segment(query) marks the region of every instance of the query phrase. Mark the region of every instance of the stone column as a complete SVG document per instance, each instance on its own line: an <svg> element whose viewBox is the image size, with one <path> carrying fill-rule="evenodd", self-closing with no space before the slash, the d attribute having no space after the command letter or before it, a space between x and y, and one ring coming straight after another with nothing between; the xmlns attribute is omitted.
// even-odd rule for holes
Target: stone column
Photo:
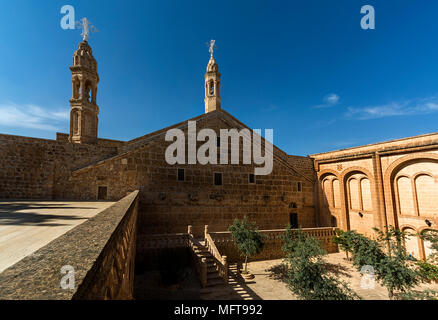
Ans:
<svg viewBox="0 0 438 320"><path fill-rule="evenodd" d="M383 231L383 227L387 227L387 220L385 204L384 191L383 177L381 165L381 160L380 156L378 152L374 153L372 158L374 179L374 187L375 201L373 201L373 206L375 206L374 212L374 223L377 228Z"/></svg>
<svg viewBox="0 0 438 320"><path fill-rule="evenodd" d="M205 225L204 230L204 238L206 238L208 233L208 225Z"/></svg>
<svg viewBox="0 0 438 320"><path fill-rule="evenodd" d="M341 229L345 231L349 230L350 229L349 222L349 218L348 216L349 212L348 205L348 201L346 198L346 193L347 195L345 188L344 177L341 177L341 179L339 179L339 183L341 198Z"/></svg>
<svg viewBox="0 0 438 320"><path fill-rule="evenodd" d="M224 267L224 276L223 274L224 281L227 285L228 283L228 265L227 256L222 256L222 260Z"/></svg>

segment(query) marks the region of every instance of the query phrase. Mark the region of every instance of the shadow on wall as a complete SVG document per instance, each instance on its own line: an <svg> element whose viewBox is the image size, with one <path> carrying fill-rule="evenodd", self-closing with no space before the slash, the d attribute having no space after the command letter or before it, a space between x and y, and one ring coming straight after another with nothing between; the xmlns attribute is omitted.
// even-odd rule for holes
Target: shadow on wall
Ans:
<svg viewBox="0 0 438 320"><path fill-rule="evenodd" d="M221 282L202 288L198 277L192 264L190 253L187 248L163 248L151 250L142 256L136 256L134 296L136 300L237 300L249 299L250 300L258 300L262 299L237 275L237 264L230 266L229 283L227 284Z"/></svg>
<svg viewBox="0 0 438 320"><path fill-rule="evenodd" d="M23 210L45 210L43 209L51 210L60 209L67 210L65 209L79 210L77 209L86 210L97 209L93 207L66 207L61 204L54 204L22 203L0 203L0 225L27 225L31 226L35 225L42 226L61 226L66 224L50 222L53 220L77 220L84 219L84 217L72 215L49 214L45 214L34 212L19 212Z"/></svg>

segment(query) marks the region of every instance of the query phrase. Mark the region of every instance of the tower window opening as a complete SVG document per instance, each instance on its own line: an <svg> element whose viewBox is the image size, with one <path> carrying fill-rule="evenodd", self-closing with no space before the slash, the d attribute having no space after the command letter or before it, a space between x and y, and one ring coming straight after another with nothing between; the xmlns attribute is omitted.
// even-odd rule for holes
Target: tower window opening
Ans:
<svg viewBox="0 0 438 320"><path fill-rule="evenodd" d="M214 88L215 90L214 86L214 82L211 82L210 85L210 95L213 96L214 94Z"/></svg>
<svg viewBox="0 0 438 320"><path fill-rule="evenodd" d="M85 96L87 101L90 102L91 102L91 86L88 84L86 87Z"/></svg>
<svg viewBox="0 0 438 320"><path fill-rule="evenodd" d="M250 175L249 173L249 182L250 184L254 184L255 182L255 176L252 172Z"/></svg>

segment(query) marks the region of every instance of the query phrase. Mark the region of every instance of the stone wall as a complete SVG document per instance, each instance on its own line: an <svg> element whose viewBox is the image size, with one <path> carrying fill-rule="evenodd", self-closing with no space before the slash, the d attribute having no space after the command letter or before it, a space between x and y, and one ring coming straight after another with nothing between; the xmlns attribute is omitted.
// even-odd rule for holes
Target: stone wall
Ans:
<svg viewBox="0 0 438 320"><path fill-rule="evenodd" d="M62 141L58 141L0 134L0 199L70 199L71 191L74 186L70 181L71 171L117 154L117 148L97 145L81 145L66 143ZM88 200L95 200L97 195L97 189L95 192Z"/></svg>
<svg viewBox="0 0 438 320"><path fill-rule="evenodd" d="M345 230L355 230L371 237L375 236L372 227L382 229L388 226L393 226L414 234L424 232L431 229L437 230L438 220L438 213L434 202L438 197L438 133L424 135L313 155L318 181L319 214L318 219L321 224L337 226ZM414 237L409 243L408 251L418 258L426 258L428 245L422 241L419 237Z"/></svg>
<svg viewBox="0 0 438 320"><path fill-rule="evenodd" d="M314 162L312 158L308 157L296 156L292 155L288 155L287 160L287 161L291 166L310 179L310 180L315 181L316 179L316 174L314 168Z"/></svg>
<svg viewBox="0 0 438 320"><path fill-rule="evenodd" d="M135 191L100 213L66 233L4 271L0 275L0 300L36 300L105 299L131 299L133 291L138 207L138 191ZM61 289L61 280L65 275L61 273L61 268L66 265L74 267L75 285L74 289Z"/></svg>
<svg viewBox="0 0 438 320"><path fill-rule="evenodd" d="M235 218L242 218L246 215L264 229L284 228L290 221L290 213L298 214L298 222L301 227L315 227L314 194L314 182L291 167L285 154L274 149L274 165L271 175L255 177L255 183L249 183L249 175L254 172L254 165L235 164L221 165L187 165L169 165L165 159L165 150L170 143L164 140L166 130L162 130L155 135L149 135L143 140L135 140L135 147L124 146L126 152L94 165L75 171L73 175L74 188L71 194L82 199L92 198L99 187L107 188L108 199L117 199L126 192L136 189L140 190L140 211L139 218L140 234L185 232L188 225L193 225L194 235L201 235L205 224L210 225L210 231L225 231ZM220 128L239 128L239 124L227 118L220 117L218 112L212 112L197 120L197 128L211 128L218 133ZM215 171L223 174L223 185L216 186L213 179ZM185 170L185 181L177 181L177 168ZM187 137L187 128L181 127L185 131ZM298 182L302 186L299 191Z"/></svg>
<svg viewBox="0 0 438 320"><path fill-rule="evenodd" d="M125 145L127 143L124 141L108 139L98 138L96 144L100 146L109 147L121 147ZM56 141L61 142L68 143L69 141L69 134L56 132Z"/></svg>

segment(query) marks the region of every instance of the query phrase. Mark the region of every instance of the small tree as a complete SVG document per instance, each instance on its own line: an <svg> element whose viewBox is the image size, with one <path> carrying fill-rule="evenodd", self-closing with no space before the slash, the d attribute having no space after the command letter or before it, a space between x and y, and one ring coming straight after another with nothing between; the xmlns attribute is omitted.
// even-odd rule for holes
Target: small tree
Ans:
<svg viewBox="0 0 438 320"><path fill-rule="evenodd" d="M288 276L288 288L302 299L309 300L350 300L359 298L348 286L346 282L341 281L329 275L322 257L327 254L321 246L318 240L312 237L308 236L300 230L291 230L289 225L286 232L285 241L283 248L286 254L286 261L289 265Z"/></svg>
<svg viewBox="0 0 438 320"><path fill-rule="evenodd" d="M345 231L338 229L336 230L335 231L336 235L334 236L333 241L335 243L344 251L345 251L347 260L349 260L349 253L351 253L353 249L352 250L351 244L349 240L348 235Z"/></svg>
<svg viewBox="0 0 438 320"><path fill-rule="evenodd" d="M247 273L247 266L248 258L260 253L263 248L264 244L263 239L263 235L259 231L255 223L249 222L246 216L241 220L235 219L233 224L229 228L233 239L237 249L242 256L245 256L245 262L244 273Z"/></svg>

